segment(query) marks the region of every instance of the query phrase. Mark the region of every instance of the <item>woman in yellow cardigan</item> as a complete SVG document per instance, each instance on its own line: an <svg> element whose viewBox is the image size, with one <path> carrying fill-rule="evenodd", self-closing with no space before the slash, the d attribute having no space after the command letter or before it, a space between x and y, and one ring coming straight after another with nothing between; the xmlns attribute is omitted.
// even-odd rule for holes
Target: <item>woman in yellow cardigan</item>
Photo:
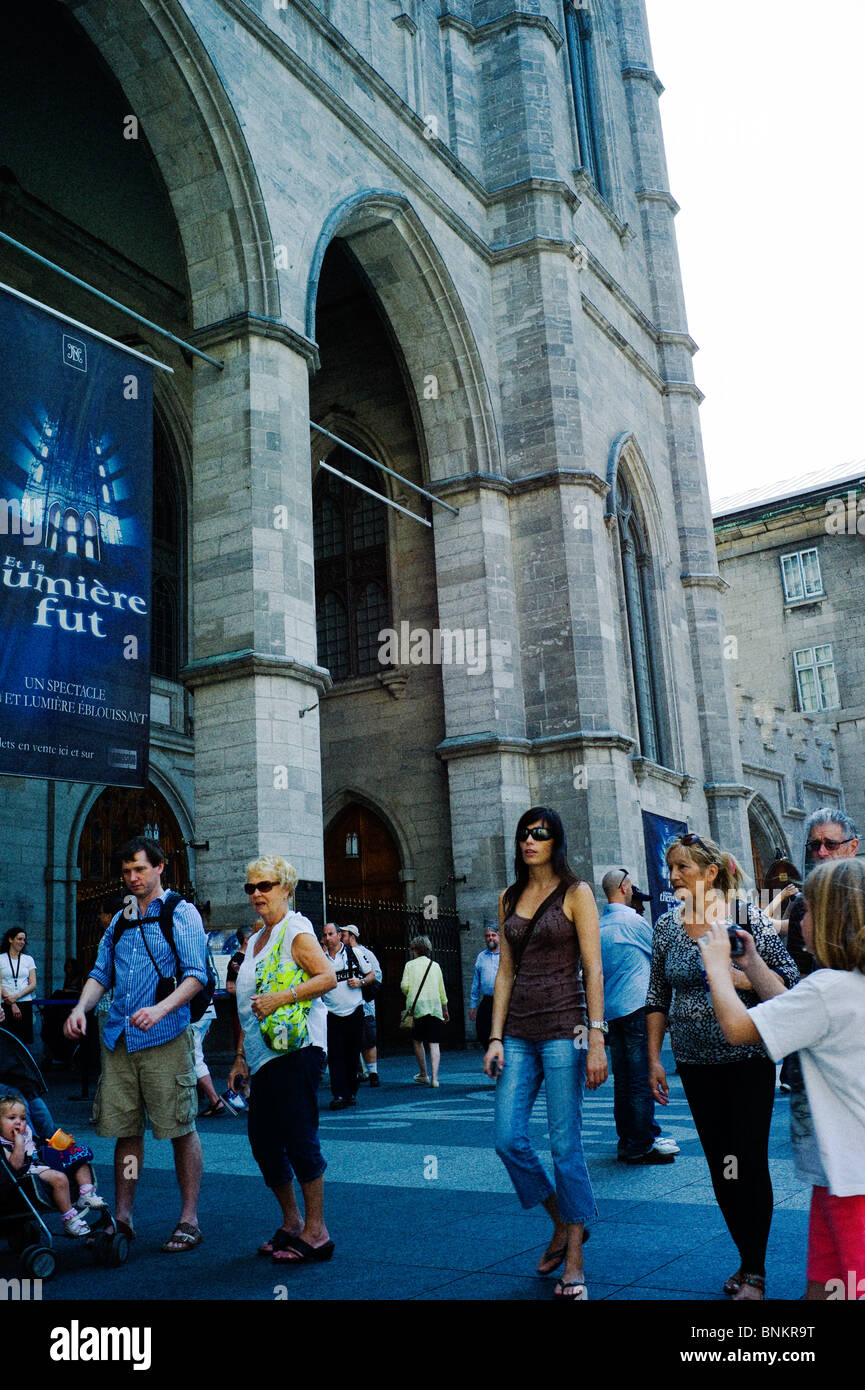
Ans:
<svg viewBox="0 0 865 1390"><path fill-rule="evenodd" d="M413 1044L419 1068L413 1082L438 1088L439 1082L440 1044L444 1026L449 1020L447 1000L441 968L432 959L432 944L429 937L421 935L414 938L410 943L412 958L405 966L400 988L406 997L407 1006L413 1009L414 1021L412 1031ZM428 1075L424 1044L429 1046L430 1068Z"/></svg>

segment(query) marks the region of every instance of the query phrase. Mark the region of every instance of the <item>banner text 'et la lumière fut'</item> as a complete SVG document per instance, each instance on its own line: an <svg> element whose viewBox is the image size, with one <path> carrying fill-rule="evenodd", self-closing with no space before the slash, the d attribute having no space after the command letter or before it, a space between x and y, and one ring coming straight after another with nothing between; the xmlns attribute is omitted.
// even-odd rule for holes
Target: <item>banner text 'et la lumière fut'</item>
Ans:
<svg viewBox="0 0 865 1390"><path fill-rule="evenodd" d="M65 322L0 291L0 723L0 773L141 787L147 782L149 725L152 492L152 370L147 363Z"/></svg>

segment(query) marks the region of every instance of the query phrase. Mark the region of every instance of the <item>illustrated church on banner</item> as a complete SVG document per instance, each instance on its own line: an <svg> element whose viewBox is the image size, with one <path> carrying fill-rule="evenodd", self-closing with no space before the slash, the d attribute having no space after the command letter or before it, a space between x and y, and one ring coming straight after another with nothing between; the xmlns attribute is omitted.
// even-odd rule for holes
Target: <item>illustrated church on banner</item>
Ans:
<svg viewBox="0 0 865 1390"><path fill-rule="evenodd" d="M643 0L257 0L31 0L0 15L0 230L223 364L206 362L0 241L1 281L173 367L154 374L149 776L146 788L0 776L0 866L7 923L24 925L47 994L69 954L92 959L97 901L118 882L120 844L129 833L156 833L168 857L168 881L210 905L214 927L249 921L244 864L257 853L282 853L300 872L298 905L314 919L355 920L386 968L380 1013L385 1039L397 1024L407 937L426 929L442 962L459 1042L473 961L511 871L517 816L538 802L562 813L573 867L593 884L618 863L647 882L642 812L716 837L761 878L777 848L801 861L803 816L822 800L844 801L836 770L804 729L789 778L781 750L761 749L780 795L759 797L743 772L699 424L699 407L662 140L659 97ZM25 486L48 506L48 546L75 543L86 561L110 546L118 519L111 472L88 442L69 494L51 494L53 435Z"/></svg>

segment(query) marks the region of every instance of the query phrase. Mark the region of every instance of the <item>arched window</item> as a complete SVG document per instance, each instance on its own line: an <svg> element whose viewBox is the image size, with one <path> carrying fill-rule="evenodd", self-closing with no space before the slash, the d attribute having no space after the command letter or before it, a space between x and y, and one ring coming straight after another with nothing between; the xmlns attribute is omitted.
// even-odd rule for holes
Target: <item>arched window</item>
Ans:
<svg viewBox="0 0 865 1390"><path fill-rule="evenodd" d="M56 552L58 547L61 514L59 505L55 502L49 509L47 519L47 525L46 544L49 549Z"/></svg>
<svg viewBox="0 0 865 1390"><path fill-rule="evenodd" d="M389 624L387 561L387 521L385 504L322 470L316 482L314 501L314 533L318 658L335 681L378 671L378 633ZM345 450L336 449L329 459L331 465L379 493L383 490L380 476L371 465Z"/></svg>
<svg viewBox="0 0 865 1390"><path fill-rule="evenodd" d="M84 558L96 561L98 557L98 529L96 519L89 511L84 517L83 531L84 535Z"/></svg>
<svg viewBox="0 0 865 1390"><path fill-rule="evenodd" d="M669 765L669 751L662 704L663 673L660 652L651 648L655 626L652 620L653 600L651 591L649 555L642 526L636 513L628 484L620 467L617 475L616 502L625 597L626 615L637 715L640 752L643 757L660 764Z"/></svg>
<svg viewBox="0 0 865 1390"><path fill-rule="evenodd" d="M601 157L599 134L600 111L597 96L597 85L592 37L592 22L585 3L575 7L574 0L563 0L566 38L582 166L586 169L600 194L607 199L607 189Z"/></svg>
<svg viewBox="0 0 865 1390"><path fill-rule="evenodd" d="M76 511L68 510L64 518L64 526L65 538L64 549L66 554L76 556L79 550L78 537L80 526L80 520Z"/></svg>

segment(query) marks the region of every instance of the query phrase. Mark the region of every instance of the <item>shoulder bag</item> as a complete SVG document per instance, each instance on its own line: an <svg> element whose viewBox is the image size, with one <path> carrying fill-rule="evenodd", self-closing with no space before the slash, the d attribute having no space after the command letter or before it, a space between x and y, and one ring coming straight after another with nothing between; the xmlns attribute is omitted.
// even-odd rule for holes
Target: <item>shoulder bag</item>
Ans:
<svg viewBox="0 0 865 1390"><path fill-rule="evenodd" d="M433 963L431 958L418 988L416 992L411 1006L403 1010L400 1025L400 1030L411 1030L414 1020L414 1010L419 996L423 988Z"/></svg>
<svg viewBox="0 0 865 1390"><path fill-rule="evenodd" d="M309 999L283 1005L259 1022L262 1036L267 1046L274 1052L287 1053L301 1049L309 1044L307 1024L309 1012L313 1001ZM286 927L284 923L272 950L265 953L255 965L256 993L261 994L284 992L303 983L311 977L291 957L287 963L281 958Z"/></svg>

